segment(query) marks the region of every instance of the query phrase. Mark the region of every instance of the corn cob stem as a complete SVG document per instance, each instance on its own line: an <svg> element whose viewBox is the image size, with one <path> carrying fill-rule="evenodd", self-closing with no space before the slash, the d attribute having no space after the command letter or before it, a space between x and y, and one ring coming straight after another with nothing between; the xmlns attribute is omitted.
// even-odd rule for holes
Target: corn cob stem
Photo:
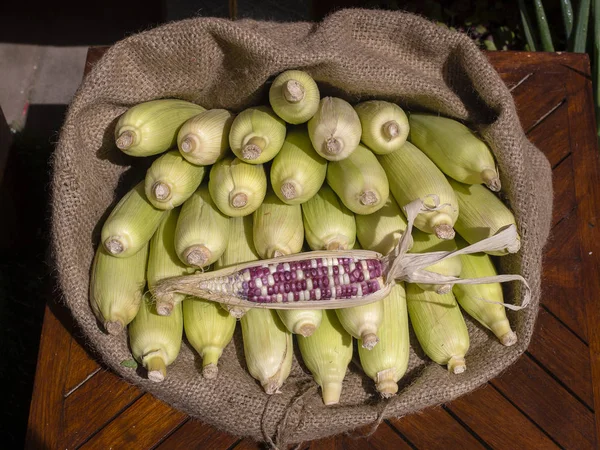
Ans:
<svg viewBox="0 0 600 450"><path fill-rule="evenodd" d="M267 144L264 138L256 136L249 139L249 140L242 149L242 155L244 159L250 160L254 160L258 158L261 154L264 148Z"/></svg>
<svg viewBox="0 0 600 450"><path fill-rule="evenodd" d="M132 146L134 142L135 138L135 133L130 130L126 130L120 134L116 141L116 144L119 149L124 150L125 150Z"/></svg>
<svg viewBox="0 0 600 450"><path fill-rule="evenodd" d="M158 353L144 359L147 365L148 377L151 381L158 382L162 382L166 377L166 365L164 360L162 356Z"/></svg>

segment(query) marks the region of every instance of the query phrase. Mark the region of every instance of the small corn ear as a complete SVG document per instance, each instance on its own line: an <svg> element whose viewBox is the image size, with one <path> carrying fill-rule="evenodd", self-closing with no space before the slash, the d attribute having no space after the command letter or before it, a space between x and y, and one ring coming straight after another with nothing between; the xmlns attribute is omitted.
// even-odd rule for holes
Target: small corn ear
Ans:
<svg viewBox="0 0 600 450"><path fill-rule="evenodd" d="M375 153L380 154L385 154L390 153L401 148L407 138L409 131L409 123L408 118L402 109L397 105L389 102L378 100L372 100L364 102L358 104L354 107L360 119L362 130L361 140Z"/></svg>
<svg viewBox="0 0 600 450"><path fill-rule="evenodd" d="M336 310L337 317L345 330L355 338L360 340L361 347L370 350L374 348L379 341L378 331L383 319L383 306L381 300L370 304L340 309Z"/></svg>
<svg viewBox="0 0 600 450"><path fill-rule="evenodd" d="M205 166L213 164L225 156L229 147L229 134L234 115L225 109L210 109L186 121L179 131L177 140L180 153L186 160L193 164Z"/></svg>
<svg viewBox="0 0 600 450"><path fill-rule="evenodd" d="M299 124L307 121L315 115L319 105L320 95L318 87L316 83L308 73L297 70L289 70L282 73L275 78L269 90L269 102L275 113L284 120L291 124Z"/></svg>

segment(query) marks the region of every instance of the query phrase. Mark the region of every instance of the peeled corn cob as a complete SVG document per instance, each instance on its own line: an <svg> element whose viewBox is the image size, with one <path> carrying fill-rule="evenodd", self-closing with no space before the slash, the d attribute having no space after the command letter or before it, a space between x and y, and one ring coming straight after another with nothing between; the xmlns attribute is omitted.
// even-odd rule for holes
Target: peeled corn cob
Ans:
<svg viewBox="0 0 600 450"><path fill-rule="evenodd" d="M203 369L202 374L204 378L213 379L217 377L218 371L218 362L223 350L232 339L236 323L235 318L217 304L200 298L188 297L183 301L183 315L185 335L190 343L202 358Z"/></svg>
<svg viewBox="0 0 600 450"><path fill-rule="evenodd" d="M320 189L325 179L327 170L327 161L316 153L305 130L296 128L289 131L282 148L273 161L270 172L270 179L275 193L282 201L288 204L301 204L313 197Z"/></svg>
<svg viewBox="0 0 600 450"><path fill-rule="evenodd" d="M144 192L144 182L142 181L126 194L122 198L112 211L102 227L101 240L109 254L119 257L128 257L133 255L148 243L164 217L165 211L155 208L147 199Z"/></svg>
<svg viewBox="0 0 600 450"><path fill-rule="evenodd" d="M298 336L298 345L304 362L321 388L324 405L330 405L339 403L343 382L347 368L352 358L352 338L344 329L339 322L334 311L326 310L323 314L323 320L318 329L309 337Z"/></svg>
<svg viewBox="0 0 600 450"><path fill-rule="evenodd" d="M327 182L340 198L348 209L357 214L371 214L382 208L389 196L389 184L384 170L373 153L365 147L359 144L353 153L343 160L330 162L327 168Z"/></svg>
<svg viewBox="0 0 600 450"><path fill-rule="evenodd" d="M468 184L476 184L485 183L492 191L500 191L501 185L493 155L488 146L481 140L468 128L459 122L451 119L435 115L411 113L410 118L410 141L424 152L445 174L460 182Z"/></svg>
<svg viewBox="0 0 600 450"><path fill-rule="evenodd" d="M266 393L270 395L277 392L289 375L291 370L293 351L293 342L292 335L283 325L274 310L256 309L252 307L241 319L242 333L246 363L250 374L261 383Z"/></svg>
<svg viewBox="0 0 600 450"><path fill-rule="evenodd" d="M308 121L316 112L318 108L320 97L319 90L317 85L310 75L305 72L296 70L289 70L282 73L276 77L271 86L269 92L269 101L275 113L285 121L292 124L299 124Z"/></svg>
<svg viewBox="0 0 600 450"><path fill-rule="evenodd" d="M427 356L440 365L447 365L450 372L457 374L466 371L465 356L469 348L469 337L467 328L461 312L452 293L440 294L430 291L425 291L415 284L406 284L406 290L408 311L411 323L421 347Z"/></svg>
<svg viewBox="0 0 600 450"><path fill-rule="evenodd" d="M182 308L181 303L175 305L170 315L165 317L158 314L149 295L145 295L140 308L135 318L129 325L129 338L131 350L135 359L147 369L149 380L156 382L162 382L167 376L166 369L168 365L172 364L179 354L182 340L183 326Z"/></svg>
<svg viewBox="0 0 600 450"><path fill-rule="evenodd" d="M100 245L97 250L92 267L90 285L90 301L93 312L109 334L115 335L120 333L128 323L132 321L138 311L146 283L146 269L148 253L148 244L132 256L127 258L114 258Z"/></svg>
<svg viewBox="0 0 600 450"><path fill-rule="evenodd" d="M399 149L403 145L407 138L409 131L409 122L407 117L403 110L397 105L389 102L377 100L363 102L358 104L354 107L360 119L362 130L361 140L375 153L380 154L387 154Z"/></svg>
<svg viewBox="0 0 600 450"><path fill-rule="evenodd" d="M378 157L381 164L385 170L390 185L390 189L395 199L401 207L417 199L422 199L426 206L435 206L432 198L427 196L436 195L439 199L439 205L446 205L435 211L421 212L416 218L414 223L415 227L427 233L432 233L442 239L452 239L455 233L453 227L459 214L459 205L455 193L443 174L429 158L411 143L406 142L401 149Z"/></svg>
<svg viewBox="0 0 600 450"><path fill-rule="evenodd" d="M259 106L244 110L235 118L230 129L229 140L230 146L234 154L242 161L252 164L262 164L274 158L280 150L283 144L286 133L286 126L283 120L276 115L271 108L264 106Z"/></svg>
<svg viewBox="0 0 600 450"><path fill-rule="evenodd" d="M374 213L366 215L355 215L357 238L363 248L370 250L376 251L384 255L388 254L397 246L398 242L405 231L407 227L407 222L397 203L392 196L389 196L383 207ZM412 236L410 239L409 248L412 246Z"/></svg>
<svg viewBox="0 0 600 450"><path fill-rule="evenodd" d="M186 101L171 99L164 99L145 102L132 107L122 115L117 123L115 130L116 145L123 152L133 156L148 156L161 153L175 146L177 142L177 135L180 128L188 119L206 110L202 107Z"/></svg>
<svg viewBox="0 0 600 450"><path fill-rule="evenodd" d="M460 214L455 226L461 237L471 244L478 242L495 234L510 224L517 225L513 214L496 195L480 184L467 185L448 179L456 194L460 209ZM520 239L517 235L517 241L503 251L494 251L486 252L492 255L501 256L510 253L516 253L520 248Z"/></svg>
<svg viewBox="0 0 600 450"><path fill-rule="evenodd" d="M211 109L197 115L185 122L179 131L177 140L179 150L184 158L192 164L201 165L211 165L223 158L226 154L229 147L229 134L234 115L225 109Z"/></svg>
<svg viewBox="0 0 600 450"><path fill-rule="evenodd" d="M182 205L175 233L175 247L177 254L182 262L187 265L202 268L214 263L224 252L229 238L229 218L219 211L210 196L207 185L203 185Z"/></svg>
<svg viewBox="0 0 600 450"><path fill-rule="evenodd" d="M379 341L378 332L379 327L383 319L383 306L381 301L364 305L346 308L336 310L337 317L345 330L354 337L359 339L362 347L369 350L373 349Z"/></svg>
<svg viewBox="0 0 600 450"><path fill-rule="evenodd" d="M369 377L375 381L376 388L383 398L389 398L398 391L398 382L404 375L408 367L409 351L409 331L405 289L403 283L398 283L392 289L389 295L381 301L383 308L383 319L378 332L380 340L375 348L368 350L361 346L357 347L362 368Z"/></svg>

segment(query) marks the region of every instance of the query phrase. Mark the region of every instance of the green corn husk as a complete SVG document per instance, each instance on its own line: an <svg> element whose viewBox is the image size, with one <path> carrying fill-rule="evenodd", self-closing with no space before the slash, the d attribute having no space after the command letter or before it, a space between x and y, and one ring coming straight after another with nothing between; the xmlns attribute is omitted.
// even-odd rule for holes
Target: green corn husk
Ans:
<svg viewBox="0 0 600 450"><path fill-rule="evenodd" d="M174 244L175 238L175 232L180 212L178 208L169 211L155 233L150 243L147 273L148 287L152 290L157 282L165 278L184 275L193 273L193 269L186 266L182 263L176 253ZM186 295L175 293L168 297L157 299L156 309L158 314L166 316L170 314L174 306L182 301Z"/></svg>
<svg viewBox="0 0 600 450"><path fill-rule="evenodd" d="M373 100L360 103L354 107L360 119L362 130L361 140L375 153L380 154L386 154L400 149L406 140L409 133L409 121L404 111L397 105L389 102L378 100Z"/></svg>
<svg viewBox="0 0 600 450"><path fill-rule="evenodd" d="M408 366L409 352L409 330L405 288L403 283L398 283L392 289L389 295L381 301L383 308L383 320L379 328L379 335L380 341L374 349L368 350L361 346L357 346L362 368L369 377L374 380L376 388L383 398L389 398L398 392L398 382L405 374Z"/></svg>
<svg viewBox="0 0 600 450"><path fill-rule="evenodd" d="M176 146L179 129L188 119L205 111L204 107L182 100L165 99L149 101L133 106L120 117L115 129L116 146L125 153L134 156L147 156L159 154Z"/></svg>
<svg viewBox="0 0 600 450"><path fill-rule="evenodd" d="M220 258L215 264L215 269L221 269L233 265L252 261L256 261L260 259L253 243L253 221L251 216L237 217L230 219L229 233L225 250ZM221 304L222 307L228 311L234 318L239 319L248 311L248 308Z"/></svg>
<svg viewBox="0 0 600 450"><path fill-rule="evenodd" d="M126 194L121 199L112 211L102 227L101 240L108 253L117 257L129 257L136 253L148 243L164 217L166 211L155 208L147 199L144 192L144 182L142 181Z"/></svg>
<svg viewBox="0 0 600 450"><path fill-rule="evenodd" d="M308 73L297 70L289 70L282 73L275 78L269 90L269 102L275 113L282 119L291 124L299 124L307 121L315 115L319 105L320 95L318 87L316 83Z"/></svg>
<svg viewBox="0 0 600 450"><path fill-rule="evenodd" d="M252 376L260 382L266 393L270 395L278 392L291 371L293 351L293 340L292 335L284 326L279 319L275 311L267 309L251 308L241 319L242 334L244 349L244 353L248 370Z"/></svg>
<svg viewBox="0 0 600 450"><path fill-rule="evenodd" d="M407 221L393 197L389 196L383 207L374 213L366 215L355 215L356 223L357 238L363 248L381 253L382 255L386 255L394 249L407 228ZM409 239L409 250L412 246L412 235Z"/></svg>
<svg viewBox="0 0 600 450"><path fill-rule="evenodd" d="M438 195L440 205L448 204L437 211L420 212L417 216L414 223L415 227L427 233L431 233L442 239L452 239L455 235L453 227L459 214L459 205L455 193L444 175L428 157L410 142L406 142L400 150L378 157L387 175L391 192L398 204L402 207L417 199L422 199L427 206L435 206L433 199L428 195Z"/></svg>
<svg viewBox="0 0 600 450"><path fill-rule="evenodd" d="M263 165L247 164L237 158L224 158L212 166L210 173L208 186L211 197L216 205L223 214L232 217L246 216L253 213L262 203L266 194L267 186L267 179Z"/></svg>
<svg viewBox="0 0 600 450"><path fill-rule="evenodd" d="M227 153L229 146L229 134L234 115L228 111L223 109L212 109L201 113L185 122L179 131L177 140L180 153L186 160L193 164L200 165L211 165L224 157Z"/></svg>
<svg viewBox="0 0 600 450"><path fill-rule="evenodd" d="M275 157L282 147L286 133L286 126L284 121L275 114L271 108L264 106L259 106L246 109L239 114L234 120L232 124L229 136L229 140L230 146L234 154L241 160L250 164L262 164L269 161Z"/></svg>
<svg viewBox="0 0 600 450"><path fill-rule="evenodd" d="M512 213L497 196L482 185L467 185L448 179L456 194L460 209L460 214L455 226L457 232L469 243L473 244L493 235L511 224L516 225L515 217ZM504 251L491 251L486 253L493 255L500 256L510 253L516 253L520 248L520 237L517 235L517 241L510 246Z"/></svg>
<svg viewBox="0 0 600 450"><path fill-rule="evenodd" d="M96 252L92 267L90 285L90 302L93 312L109 334L114 335L119 334L133 319L139 309L146 282L146 270L148 255L148 244L132 256L127 258L114 258L100 245Z"/></svg>
<svg viewBox="0 0 600 450"><path fill-rule="evenodd" d="M316 153L305 130L297 127L288 132L282 148L273 161L270 172L270 179L275 193L282 201L288 204L302 204L314 196L320 189L325 179L327 171L327 161Z"/></svg>
<svg viewBox="0 0 600 450"><path fill-rule="evenodd" d="M196 190L201 183L205 175L206 171L205 167L192 164L183 158L178 150L173 150L166 153L154 161L146 173L145 182L145 193L148 200L158 209L170 209L179 206L189 198Z"/></svg>
<svg viewBox="0 0 600 450"><path fill-rule="evenodd" d="M469 334L463 316L452 293L442 294L423 290L415 284L407 284L406 288L408 312L411 323L421 347L427 356L440 365L447 365L450 372L457 374L462 373L466 370L465 355L469 348Z"/></svg>
<svg viewBox="0 0 600 450"><path fill-rule="evenodd" d="M344 329L355 338L360 340L361 346L368 350L373 349L379 341L378 333L379 327L383 320L383 306L381 301L377 301L369 304L335 310L338 318Z"/></svg>
<svg viewBox="0 0 600 450"><path fill-rule="evenodd" d="M389 186L386 174L376 157L369 149L359 144L354 152L343 160L330 162L327 168L327 182L349 209L357 214L371 214L383 207L389 196Z"/></svg>
<svg viewBox="0 0 600 450"><path fill-rule="evenodd" d="M422 253L442 251L456 251L458 248L454 239L446 240L439 239L434 235L425 233L418 230L413 230L412 236L414 240L413 246L409 253ZM460 257L452 257L439 262L425 268L424 270L448 276L461 277L462 266ZM419 287L424 290L433 291L439 294L445 294L452 291L452 285L448 284L429 284L417 283Z"/></svg>
<svg viewBox="0 0 600 450"><path fill-rule="evenodd" d="M321 388L324 405L331 405L339 403L344 378L353 353L352 338L343 328L333 310L324 310L321 325L310 337L297 336L297 342L303 360L316 382Z"/></svg>
<svg viewBox="0 0 600 450"><path fill-rule="evenodd" d="M325 183L318 193L308 201L302 204L302 210L304 222L305 237L309 246L312 250L345 250L350 249L354 246L356 238L356 222L353 213L347 209L329 186Z"/></svg>
<svg viewBox="0 0 600 450"><path fill-rule="evenodd" d="M309 137L316 152L324 158L330 161L335 161L344 159L354 152L360 141L361 135L361 127L358 115L349 103L341 99L332 97L326 97L320 100L319 107L313 117L309 120L307 125Z"/></svg>
<svg viewBox="0 0 600 450"><path fill-rule="evenodd" d="M517 334L511 329L504 305L485 302L481 299L504 303L502 287L499 283L490 283L488 284L456 284L453 288L453 292L459 304L464 311L494 333L503 345L508 346L514 345L517 341ZM496 276L497 272L489 256L484 253L475 253L477 254L459 255L463 266L461 278L475 278ZM463 241L460 246L467 246Z"/></svg>
<svg viewBox="0 0 600 450"><path fill-rule="evenodd" d="M427 155L438 167L444 173L457 181L468 184L486 184L492 191L498 191L502 188L493 155L487 144L476 136L474 132L458 121L436 115L411 113L410 118L410 141Z"/></svg>
<svg viewBox="0 0 600 450"><path fill-rule="evenodd" d="M200 268L204 268L217 261L226 249L229 232L229 218L218 209L210 196L207 185L201 185L199 189L182 205L175 233L175 249L180 260L187 265Z"/></svg>
<svg viewBox="0 0 600 450"><path fill-rule="evenodd" d="M162 316L158 314L150 295L145 295L140 308L134 319L129 325L129 340L132 353L136 360L147 369L149 380L156 382L161 382L167 377L166 368L175 361L180 351L183 333L183 326L182 307L181 303L176 304L169 316Z"/></svg>
<svg viewBox="0 0 600 450"><path fill-rule="evenodd" d="M227 346L232 339L236 323L236 319L216 303L204 299L187 296L182 304L185 335L190 343L202 358L203 369L202 374L204 378L213 379L218 376L218 361L222 354L223 349Z"/></svg>
<svg viewBox="0 0 600 450"><path fill-rule="evenodd" d="M268 259L301 252L304 239L304 232L302 216L302 211L300 205L288 205L282 202L273 192L269 190L262 204L253 214L253 240L255 248L262 259Z"/></svg>
<svg viewBox="0 0 600 450"><path fill-rule="evenodd" d="M307 310L299 309L297 310L291 309L289 310L276 310L279 317L287 329L292 333L307 337L313 334L315 330L319 327L322 321L323 314L323 310Z"/></svg>

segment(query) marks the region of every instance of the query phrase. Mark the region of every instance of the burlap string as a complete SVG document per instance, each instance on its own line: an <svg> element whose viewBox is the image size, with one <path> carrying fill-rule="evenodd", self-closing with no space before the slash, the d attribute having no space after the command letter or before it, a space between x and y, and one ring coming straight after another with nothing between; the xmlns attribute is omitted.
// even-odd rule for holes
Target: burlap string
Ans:
<svg viewBox="0 0 600 450"><path fill-rule="evenodd" d="M288 414L289 422L282 422L295 398L302 394L297 383L289 382L270 400L245 369L239 331L221 358L217 380L203 380L195 365L198 355L185 344L177 360L169 367L166 381L154 384L120 362L131 359L126 335L110 336L102 332L88 304L89 273L102 222L116 199L141 179L148 160L136 160L119 152L114 145L114 120L130 106L151 99L177 97L211 108L220 107L238 111L247 106L266 103L267 81L282 70L296 68L307 70L319 84L323 95L337 95L354 102L375 98L396 102L408 110L426 110L469 122L491 146L499 166L505 200L515 213L522 244L519 254L498 258L502 273L516 273L527 279L531 288L531 307L508 315L520 341L506 349L482 327L467 318L471 341L465 374L450 377L446 369L429 362L413 344L407 374L401 382L399 394L388 401L384 417L400 417L463 395L500 373L519 357L530 343L539 302L542 249L550 230L552 194L551 171L547 158L525 139L510 93L485 57L465 35L447 30L417 16L397 12L341 10L319 23L279 23L198 18L173 23L130 37L114 45L95 66L77 92L67 114L54 159L53 198L53 249L63 297L88 341L109 369L174 407L232 434L263 440L280 436L280 446L345 432L376 421L382 406L368 379L358 370L348 370L339 406L324 407L318 394L305 396L298 413ZM523 304L523 292L506 285L506 301ZM295 377L308 377L295 360L292 371ZM269 400L267 420L259 420Z"/></svg>

